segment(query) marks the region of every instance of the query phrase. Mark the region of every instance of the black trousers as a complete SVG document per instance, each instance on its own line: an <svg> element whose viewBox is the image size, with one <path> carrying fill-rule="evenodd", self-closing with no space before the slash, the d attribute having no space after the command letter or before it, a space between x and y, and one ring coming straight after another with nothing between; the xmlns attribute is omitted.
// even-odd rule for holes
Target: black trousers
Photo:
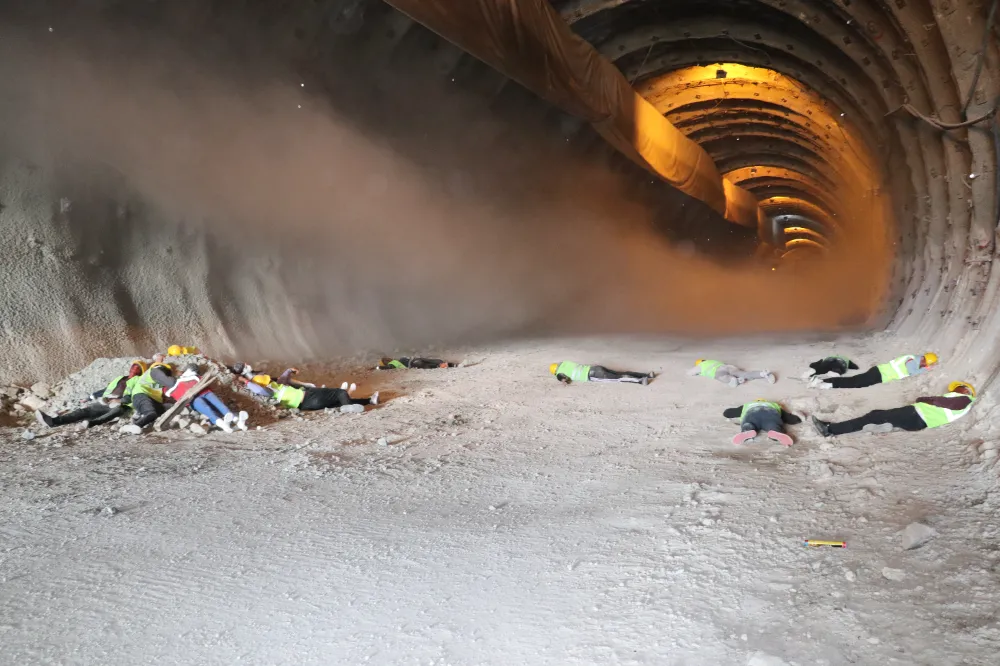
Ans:
<svg viewBox="0 0 1000 666"><path fill-rule="evenodd" d="M589 379L595 381L613 381L633 383L638 383L645 379L649 379L649 374L627 371L619 371L611 370L603 366L592 365L589 374Z"/></svg>
<svg viewBox="0 0 1000 666"><path fill-rule="evenodd" d="M298 408L305 411L320 410L331 407L338 407L353 404L358 404L365 405L370 403L370 399L357 399L351 398L347 391L339 388L306 388L304 397Z"/></svg>
<svg viewBox="0 0 1000 666"><path fill-rule="evenodd" d="M163 413L164 409L162 404L154 400L148 395L139 393L132 396L132 407L135 413L133 417L134 424L140 427L144 427L151 424Z"/></svg>
<svg viewBox="0 0 1000 666"><path fill-rule="evenodd" d="M771 430L784 433L784 428L781 413L766 407L749 410L744 416L741 423L741 430L746 431L751 430L755 430L760 433L766 433Z"/></svg>
<svg viewBox="0 0 1000 666"><path fill-rule="evenodd" d="M823 381L830 383L833 388L860 388L867 387L882 383L881 373L877 367L874 366L863 373L847 377L837 377L824 379Z"/></svg>
<svg viewBox="0 0 1000 666"><path fill-rule="evenodd" d="M860 417L842 422L829 424L829 432L834 435L838 435L861 431L867 425L874 425L889 423L894 427L909 431L919 431L927 427L914 406L910 405L886 410L873 410Z"/></svg>
<svg viewBox="0 0 1000 666"><path fill-rule="evenodd" d="M83 421L88 421L88 428L106 423L124 414L125 410L122 406L112 407L97 402L93 402L83 407L52 418L53 426L61 426L76 423Z"/></svg>
<svg viewBox="0 0 1000 666"><path fill-rule="evenodd" d="M815 374L818 375L829 373L834 373L839 375L843 375L850 369L858 369L856 365L852 363L849 364L842 359L829 357L810 364L809 367L814 370Z"/></svg>

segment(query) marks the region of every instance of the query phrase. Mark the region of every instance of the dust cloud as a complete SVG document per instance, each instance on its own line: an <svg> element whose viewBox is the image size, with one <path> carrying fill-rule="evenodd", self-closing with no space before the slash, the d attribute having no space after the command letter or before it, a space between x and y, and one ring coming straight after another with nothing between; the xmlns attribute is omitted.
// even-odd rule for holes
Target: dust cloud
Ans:
<svg viewBox="0 0 1000 666"><path fill-rule="evenodd" d="M724 263L673 248L654 229L653 212L634 202L613 175L566 152L504 150L502 141L476 136L484 125L441 110L452 130L441 137L440 152L465 170L430 168L336 111L336 98L366 86L363 74L342 90L316 93L290 76L257 76L193 57L167 42L150 39L122 48L12 33L2 36L0 75L10 98L2 113L7 150L25 156L79 189L127 195L143 201L143 215L129 218L132 251L110 280L160 283L158 290L120 284L136 303L125 326L131 333L118 344L104 323L89 320L84 307L60 335L100 338L104 355L174 340L197 343L215 353L296 359L336 357L376 350L481 343L522 335L646 333L695 335L829 329L863 323L880 301L887 251L875 241L821 262L779 272L749 261ZM51 323L10 303L7 307L8 331L22 333L40 350L53 343ZM210 238L211 252L172 250L166 264L156 233L173 224L190 236ZM121 241L98 215L75 220L74 238L100 238L101 253ZM186 278L164 278L163 267Z"/></svg>

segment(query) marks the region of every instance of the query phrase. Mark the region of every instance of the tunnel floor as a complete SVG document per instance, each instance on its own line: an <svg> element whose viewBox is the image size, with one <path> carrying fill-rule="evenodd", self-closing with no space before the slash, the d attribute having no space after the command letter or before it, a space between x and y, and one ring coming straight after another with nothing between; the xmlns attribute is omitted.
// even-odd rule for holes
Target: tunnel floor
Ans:
<svg viewBox="0 0 1000 666"><path fill-rule="evenodd" d="M375 412L291 419L241 435L188 439L176 432L136 439L109 433L83 439L45 435L27 443L7 429L0 444L0 535L0 663L395 664L980 664L993 663L1000 640L1000 557L995 469L982 459L975 418L935 432L819 438L807 425L791 427L796 446L730 446L736 427L720 416L723 409L757 397L779 398L793 411L844 417L911 398L944 379L936 375L864 391L809 392L794 376L831 345L689 348L659 340L609 339L526 343L467 353L473 367L393 375L400 396ZM549 362L566 357L664 373L653 385L560 385L544 373ZM695 353L776 371L779 382L731 389L706 379L683 377ZM900 531L915 520L931 526L938 535L918 550L903 551ZM863 363L882 350L872 339L837 346ZM846 539L848 549L805 549L803 538Z"/></svg>

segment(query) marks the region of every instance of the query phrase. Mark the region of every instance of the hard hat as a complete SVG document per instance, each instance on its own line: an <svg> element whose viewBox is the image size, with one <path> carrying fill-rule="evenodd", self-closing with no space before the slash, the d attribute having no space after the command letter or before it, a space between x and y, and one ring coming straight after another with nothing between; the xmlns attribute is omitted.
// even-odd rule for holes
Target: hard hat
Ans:
<svg viewBox="0 0 1000 666"><path fill-rule="evenodd" d="M180 356L184 354L184 350L181 346L177 345L168 346L167 355L172 356Z"/></svg>
<svg viewBox="0 0 1000 666"><path fill-rule="evenodd" d="M259 374L254 376L251 380L254 383L263 386L268 386L271 382L271 376L264 374Z"/></svg>
<svg viewBox="0 0 1000 666"><path fill-rule="evenodd" d="M696 360L694 365L696 366L703 362L706 359L700 359Z"/></svg>
<svg viewBox="0 0 1000 666"><path fill-rule="evenodd" d="M149 371L156 367L162 367L171 372L171 373L175 370L172 364L164 362L155 362L149 366Z"/></svg>
<svg viewBox="0 0 1000 666"><path fill-rule="evenodd" d="M554 375L555 375L560 364L556 363L552 363L549 367L550 373Z"/></svg>
<svg viewBox="0 0 1000 666"><path fill-rule="evenodd" d="M976 393L975 388L970 384L966 382L962 381L954 381L949 384L948 388L948 392L955 392L958 388L963 388L967 389L971 397L976 398Z"/></svg>
<svg viewBox="0 0 1000 666"><path fill-rule="evenodd" d="M928 352L924 354L924 358L927 364L928 365L932 365L938 363L938 357L936 353Z"/></svg>
<svg viewBox="0 0 1000 666"><path fill-rule="evenodd" d="M148 368L147 364L141 360L137 359L130 362L130 367L137 365L141 368L144 374Z"/></svg>

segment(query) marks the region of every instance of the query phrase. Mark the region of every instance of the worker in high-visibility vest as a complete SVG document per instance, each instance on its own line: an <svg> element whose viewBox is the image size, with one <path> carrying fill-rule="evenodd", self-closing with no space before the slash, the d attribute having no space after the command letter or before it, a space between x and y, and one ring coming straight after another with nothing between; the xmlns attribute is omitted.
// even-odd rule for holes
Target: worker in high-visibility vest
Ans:
<svg viewBox="0 0 1000 666"><path fill-rule="evenodd" d="M601 382L634 383L645 385L655 376L653 372L644 373L629 371L615 371L599 365L584 365L569 361L564 361L559 363L553 363L549 366L550 374L554 375L560 382L568 385L574 382Z"/></svg>
<svg viewBox="0 0 1000 666"><path fill-rule="evenodd" d="M724 363L722 361L707 359L698 359L692 368L687 371L687 376L702 376L718 380L734 388L748 381L759 379L765 379L772 384L776 381L775 376L767 370L760 370L744 371L733 365Z"/></svg>
<svg viewBox="0 0 1000 666"><path fill-rule="evenodd" d="M849 359L841 356L830 356L817 361L810 364L809 369L803 374L802 379L807 380L829 374L844 375L850 370L858 370L859 366Z"/></svg>
<svg viewBox="0 0 1000 666"><path fill-rule="evenodd" d="M924 373L938 362L938 356L932 352L927 352L921 356L911 355L904 355L886 363L874 366L865 372L847 377L837 377L823 379L815 378L808 385L812 388L828 389L833 388L862 388L893 381L897 381L911 376Z"/></svg>
<svg viewBox="0 0 1000 666"><path fill-rule="evenodd" d="M396 359L387 357L383 357L374 369L379 370L408 369L427 369L446 368L457 367L456 363L445 361L441 359L416 357L415 358L403 357Z"/></svg>
<svg viewBox="0 0 1000 666"><path fill-rule="evenodd" d="M798 416L784 410L779 403L762 399L758 399L753 402L725 410L723 416L730 419L740 418L741 432L733 437L732 443L736 445L743 444L753 439L760 433L764 433L768 438L785 446L791 446L793 442L792 438L784 432L784 424L795 425L800 424L803 420Z"/></svg>
<svg viewBox="0 0 1000 666"><path fill-rule="evenodd" d="M107 423L124 415L127 408L122 402L130 380L143 374L147 368L146 363L140 360L134 360L131 364L127 375L117 376L111 379L105 389L95 392L90 396L94 401L82 407L63 414L51 416L40 410L36 412L36 418L39 423L49 427L57 427L75 423L86 422L86 427L93 427Z"/></svg>
<svg viewBox="0 0 1000 666"><path fill-rule="evenodd" d="M353 384L349 385L345 384L340 388L314 387L300 387L281 384L274 381L267 375L258 374L247 383L248 388L253 383L258 389L254 393L274 399L280 407L310 411L337 408L342 412L363 412L366 405L379 405L379 392L375 392L368 398L354 398L350 395L357 386Z"/></svg>
<svg viewBox="0 0 1000 666"><path fill-rule="evenodd" d="M947 425L967 414L976 398L976 391L970 383L957 381L950 384L946 393L941 396L919 397L915 403L902 407L885 410L873 410L860 417L842 422L827 422L812 416L813 423L819 433L826 437L861 431L884 432L897 428L908 431L917 431Z"/></svg>

